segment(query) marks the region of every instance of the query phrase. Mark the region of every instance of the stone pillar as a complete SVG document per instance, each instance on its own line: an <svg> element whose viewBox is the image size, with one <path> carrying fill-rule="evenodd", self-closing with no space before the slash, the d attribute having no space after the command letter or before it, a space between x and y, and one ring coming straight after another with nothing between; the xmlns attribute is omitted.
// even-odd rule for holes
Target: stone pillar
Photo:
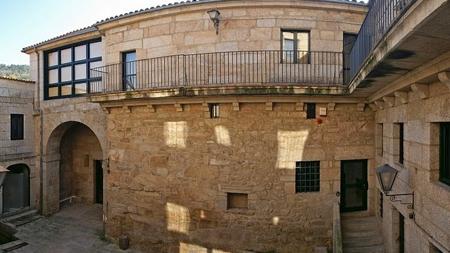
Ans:
<svg viewBox="0 0 450 253"><path fill-rule="evenodd" d="M55 213L59 211L59 191L60 186L59 182L60 180L59 176L60 164L60 154L49 154L44 157L43 170L43 209L42 211L43 215L50 215Z"/></svg>

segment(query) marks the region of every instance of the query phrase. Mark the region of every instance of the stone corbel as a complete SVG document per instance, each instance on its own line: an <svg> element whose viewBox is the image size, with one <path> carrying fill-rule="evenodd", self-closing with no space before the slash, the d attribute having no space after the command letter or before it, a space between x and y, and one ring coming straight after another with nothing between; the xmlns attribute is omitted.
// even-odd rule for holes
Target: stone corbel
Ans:
<svg viewBox="0 0 450 253"><path fill-rule="evenodd" d="M364 112L366 105L365 103L358 103L357 106L357 110L361 112Z"/></svg>
<svg viewBox="0 0 450 253"><path fill-rule="evenodd" d="M425 99L429 97L429 86L425 84L420 84L416 83L411 85L411 90L416 93L418 93L418 94L421 99Z"/></svg>
<svg viewBox="0 0 450 253"><path fill-rule="evenodd" d="M106 114L110 114L110 108L106 107L102 107L103 112Z"/></svg>
<svg viewBox="0 0 450 253"><path fill-rule="evenodd" d="M240 106L239 102L233 102L232 105L233 111L240 111Z"/></svg>
<svg viewBox="0 0 450 253"><path fill-rule="evenodd" d="M202 102L202 107L204 112L209 112L209 104L205 102L203 104Z"/></svg>
<svg viewBox="0 0 450 253"><path fill-rule="evenodd" d="M153 113L156 112L156 109L154 105L150 104L148 105L147 106L148 111Z"/></svg>
<svg viewBox="0 0 450 253"><path fill-rule="evenodd" d="M395 104L395 97L390 97L391 96L387 97L383 97L383 100L388 107L393 107Z"/></svg>
<svg viewBox="0 0 450 253"><path fill-rule="evenodd" d="M385 106L383 101L376 101L374 102L377 107L379 110L383 110Z"/></svg>
<svg viewBox="0 0 450 253"><path fill-rule="evenodd" d="M450 72L441 72L438 74L438 78L440 81L441 82L446 85L449 90L450 88Z"/></svg>
<svg viewBox="0 0 450 253"><path fill-rule="evenodd" d="M334 111L336 106L336 103L328 103L327 107L329 111Z"/></svg>
<svg viewBox="0 0 450 253"><path fill-rule="evenodd" d="M298 111L304 111L304 104L303 102L299 102L295 104L295 110Z"/></svg>
<svg viewBox="0 0 450 253"><path fill-rule="evenodd" d="M265 107L266 111L272 111L273 109L273 102L266 102Z"/></svg>
<svg viewBox="0 0 450 253"><path fill-rule="evenodd" d="M130 106L126 106L126 105L122 107L122 111L126 113L131 113L131 107Z"/></svg>
<svg viewBox="0 0 450 253"><path fill-rule="evenodd" d="M174 105L176 109L177 112L183 112L183 106L181 104L177 103L174 104L176 105Z"/></svg>
<svg viewBox="0 0 450 253"><path fill-rule="evenodd" d="M370 106L368 107L370 107L372 111L377 111L378 110L378 106L376 104L372 103L368 105Z"/></svg>
<svg viewBox="0 0 450 253"><path fill-rule="evenodd" d="M398 91L394 93L394 96L399 99L399 100L402 104L406 104L408 101L408 92L400 91Z"/></svg>

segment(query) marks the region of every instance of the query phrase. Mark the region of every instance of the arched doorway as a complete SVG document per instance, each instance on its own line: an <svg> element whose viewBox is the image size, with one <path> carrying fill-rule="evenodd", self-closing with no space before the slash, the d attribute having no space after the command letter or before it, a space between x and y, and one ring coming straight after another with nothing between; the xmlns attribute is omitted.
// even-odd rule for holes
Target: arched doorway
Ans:
<svg viewBox="0 0 450 253"><path fill-rule="evenodd" d="M2 206L2 213L8 213L20 210L29 206L30 204L30 171L27 165L23 164L15 164L17 165L12 165L7 168L10 171L6 174L3 186L3 192L2 197L3 201Z"/></svg>
<svg viewBox="0 0 450 253"><path fill-rule="evenodd" d="M102 166L103 156L101 144L97 136L91 128L84 124L79 122L70 121L62 124L55 128L50 135L47 145L44 172L45 183L44 198L44 213L48 214L56 212L61 207L69 203L80 202L86 204L102 203L103 197L103 171Z"/></svg>

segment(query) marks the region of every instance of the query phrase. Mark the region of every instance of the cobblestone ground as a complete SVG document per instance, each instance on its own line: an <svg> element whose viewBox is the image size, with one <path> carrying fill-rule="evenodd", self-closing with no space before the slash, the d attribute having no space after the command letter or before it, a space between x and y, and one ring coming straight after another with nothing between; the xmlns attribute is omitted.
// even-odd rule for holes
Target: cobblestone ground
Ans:
<svg viewBox="0 0 450 253"><path fill-rule="evenodd" d="M28 245L13 251L15 253L90 253L133 253L137 252L129 250L125 251L120 250L117 246L102 239L101 234L102 229L101 212L101 205L75 205L70 207L66 207L56 214L50 217L40 219L34 222L25 225L18 228L18 232L15 236L28 244Z"/></svg>

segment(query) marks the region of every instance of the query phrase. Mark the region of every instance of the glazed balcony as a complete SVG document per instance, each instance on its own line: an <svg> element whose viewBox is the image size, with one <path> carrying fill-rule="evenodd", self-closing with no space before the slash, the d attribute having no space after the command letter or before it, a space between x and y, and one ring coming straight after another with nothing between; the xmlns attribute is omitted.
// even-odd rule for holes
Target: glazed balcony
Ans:
<svg viewBox="0 0 450 253"><path fill-rule="evenodd" d="M343 64L344 60L341 52L287 51L235 51L233 52L223 52L176 55L108 65L97 68L91 69L91 77L100 81L91 83L91 91L94 95L123 93L129 95L135 92L163 90L175 95L190 91L194 93L200 90L229 88L228 90L245 90L247 94L254 92L258 93L272 90L277 93L281 91L287 91L292 92L295 87L300 88L299 93L321 92L342 93L345 89L344 82L345 76Z"/></svg>

